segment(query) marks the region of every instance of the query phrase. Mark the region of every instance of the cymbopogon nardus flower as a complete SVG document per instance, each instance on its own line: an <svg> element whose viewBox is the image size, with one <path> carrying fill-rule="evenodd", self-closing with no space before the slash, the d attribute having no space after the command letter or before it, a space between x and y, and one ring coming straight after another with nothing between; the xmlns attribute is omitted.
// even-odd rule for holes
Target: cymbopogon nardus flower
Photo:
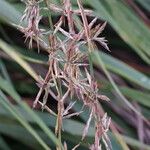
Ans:
<svg viewBox="0 0 150 150"><path fill-rule="evenodd" d="M95 41L99 42L105 49L109 50L106 41L104 37L99 37L106 25L106 22L101 25L99 24L93 27L96 22L98 18L94 17L94 19L89 23L87 17L92 15L92 11L86 10L83 7L81 0L77 0L77 2L79 9L75 10L72 7L70 0L62 0L62 6L58 6L49 2L49 8L53 11L61 14L60 18L54 26L54 30L49 34L48 39L49 42L45 48L47 50L49 59L48 62L48 70L44 79L40 78L37 84L39 88L40 88L33 105L35 108L38 102L42 107L42 109L46 109L50 113L57 117L57 121L55 129L55 133L57 137L61 140L61 135L63 123L63 119L69 118L71 117L80 115L83 111L84 107L88 107L90 111L89 117L83 131L81 142L84 140L88 133L89 128L92 120L94 120L95 128L95 140L94 144L90 146L90 150L101 150L101 145L100 140L102 139L107 149L111 149L110 142L108 137L107 132L109 128L110 120L106 113L102 118L99 108L99 104L100 100L110 101L108 97L99 93L99 89L98 84L91 74L88 56L91 51L87 50L87 46L89 47L94 44ZM39 29L39 22L42 18L40 15L39 1L33 0L26 0L26 9L22 18L22 20L27 20L28 24L26 28L21 27L21 31L25 33L26 39L30 39L29 47L32 47L32 41L33 37L37 42L39 46L40 37L45 35L41 34L43 30ZM48 95L50 95L56 100L57 104L57 112L52 111L46 104L48 100ZM83 102L83 107L79 112L70 112L74 106L78 101L74 102L70 102L74 97ZM74 15L81 16L81 29L78 28ZM61 25L68 23L68 30L64 29ZM81 144L78 144L72 149L74 150ZM40 100L44 91L43 101ZM58 37L58 31L62 36L63 37ZM63 148L67 149L66 143ZM60 147L57 149L61 149Z"/></svg>

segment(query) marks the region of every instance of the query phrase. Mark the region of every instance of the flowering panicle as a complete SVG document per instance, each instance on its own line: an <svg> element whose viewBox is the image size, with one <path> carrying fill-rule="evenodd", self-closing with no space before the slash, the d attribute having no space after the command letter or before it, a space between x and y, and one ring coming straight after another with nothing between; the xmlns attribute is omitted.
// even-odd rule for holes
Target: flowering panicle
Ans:
<svg viewBox="0 0 150 150"><path fill-rule="evenodd" d="M49 35L49 43L46 48L49 55L48 65L49 65L48 71L44 79L39 79L38 85L40 89L34 102L33 107L36 107L37 103L41 105L43 109L45 109L49 112L57 117L57 121L55 131L55 133L61 141L61 133L62 129L63 119L72 117L80 115L83 111L70 113L71 108L72 109L76 102L70 102L65 109L65 104L68 99L73 99L74 95L83 102L84 106L88 107L90 111L90 115L88 120L83 131L82 140L84 140L88 133L88 131L91 121L94 120L95 124L95 140L94 144L90 146L90 150L100 150L101 148L100 140L103 141L107 149L111 149L110 142L107 133L109 128L110 120L106 113L102 118L100 115L99 105L99 101L102 100L109 101L109 98L104 95L101 95L99 92L97 83L91 74L89 67L90 67L88 59L89 53L94 50L93 45L95 45L95 41L100 43L106 50L109 50L106 41L104 37L99 37L106 25L106 22L101 25L97 25L93 27L97 20L96 16L89 24L87 17L89 16L93 16L92 11L84 9L82 5L81 0L77 0L77 2L79 9L73 10L70 0L63 0L62 6L58 6L54 4L50 3L48 7L52 11L56 13L60 14L60 18L54 26L54 30ZM32 47L32 42L33 36L39 44L39 40L42 35L42 31L39 27L39 22L41 18L39 10L39 3L35 0L27 0L26 3L26 9L22 18L22 20L27 19L28 24L27 28L21 28L21 31L25 33L26 38L30 38L30 42L29 46ZM47 100L49 93L58 103L57 114L51 110L46 106ZM80 31L75 20L74 15L78 15L82 17L81 18L82 29ZM64 30L62 25L67 22L68 26L68 31ZM40 97L43 92L45 93L43 97L43 102L40 102ZM58 32L62 34L64 38L60 38L57 34ZM90 47L86 52L83 47ZM64 144L65 149L67 149L66 143ZM74 149L78 147L80 145L76 145ZM59 150L62 148L58 148Z"/></svg>
<svg viewBox="0 0 150 150"><path fill-rule="evenodd" d="M20 22L22 23L23 20L27 21L27 27L23 28L25 27L18 26L19 30L24 33L26 38L25 41L26 42L29 38L29 48L32 48L32 43L34 38L35 39L37 43L38 49L39 51L39 43L41 39L42 35L42 34L45 30L44 29L40 29L39 27L39 23L42 18L42 16L40 16L40 9L39 5L40 1L34 0L24 0L26 1L22 1L26 4L26 8Z"/></svg>

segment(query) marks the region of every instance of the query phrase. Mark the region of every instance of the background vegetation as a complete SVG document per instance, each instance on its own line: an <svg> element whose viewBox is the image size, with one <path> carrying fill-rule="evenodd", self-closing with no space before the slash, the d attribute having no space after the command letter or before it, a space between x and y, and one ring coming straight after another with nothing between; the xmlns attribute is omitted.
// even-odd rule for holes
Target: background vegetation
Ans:
<svg viewBox="0 0 150 150"><path fill-rule="evenodd" d="M149 18L150 4L150 0L84 0L85 6L94 10L95 14L103 20L109 21L104 34L108 38L110 51L112 52L106 53L100 46L98 51L93 54L93 61L95 68L95 75L100 85L100 91L111 99L111 103L102 103L102 110L105 110L112 119L113 124L111 126L110 136L112 143L113 150L124 150L133 149L150 150L150 96L150 70L149 66L150 62L150 23ZM58 142L53 133L53 129L55 125L55 118L45 111L43 112L38 108L35 112L31 109L34 99L38 91L35 81L38 77L38 74L44 75L47 70L46 62L48 58L42 50L38 55L36 44L34 46L33 50L28 50L28 46L24 44L24 39L23 34L18 31L12 24L19 24L20 19L25 7L19 0L0 0L0 149L4 150L37 149L46 149L50 146L53 150L53 146ZM80 118L69 119L64 121L64 128L63 139L69 143L70 148L80 141L84 124L88 117L88 111L86 111L80 115ZM90 131L86 140L80 149L87 149L88 145L91 141L93 136L93 127L91 126ZM44 18L41 23L44 28L48 28L48 23L46 19L48 14L43 11ZM79 103L75 105L74 110L80 110L83 105ZM52 14L54 21L58 18L56 14ZM55 109L56 106L55 102L50 108ZM74 7L76 7L76 2L74 1ZM50 96L48 100L52 100ZM52 1L58 2L57 0Z"/></svg>

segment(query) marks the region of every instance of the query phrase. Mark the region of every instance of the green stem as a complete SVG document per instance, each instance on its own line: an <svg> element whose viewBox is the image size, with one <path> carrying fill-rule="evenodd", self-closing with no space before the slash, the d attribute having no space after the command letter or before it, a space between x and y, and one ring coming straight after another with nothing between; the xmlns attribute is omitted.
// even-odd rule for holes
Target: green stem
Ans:
<svg viewBox="0 0 150 150"><path fill-rule="evenodd" d="M47 14L49 22L49 23L51 30L54 30L54 26L53 25L51 13L50 12L48 13ZM47 0L45 0L46 7L50 10L48 11L51 11L49 5L49 1Z"/></svg>

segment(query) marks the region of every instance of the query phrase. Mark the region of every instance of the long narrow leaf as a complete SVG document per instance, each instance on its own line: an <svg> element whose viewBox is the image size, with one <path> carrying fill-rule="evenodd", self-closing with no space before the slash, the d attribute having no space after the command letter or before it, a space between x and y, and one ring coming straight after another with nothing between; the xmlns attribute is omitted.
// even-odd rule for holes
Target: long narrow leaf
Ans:
<svg viewBox="0 0 150 150"><path fill-rule="evenodd" d="M43 120L42 120L28 107L25 103L21 102L21 98L20 97L15 91L9 84L8 82L0 77L0 88L10 95L26 112L32 116L32 117L38 124L41 128L47 135L56 145L58 144L58 140L57 139L49 128L44 124Z"/></svg>
<svg viewBox="0 0 150 150"><path fill-rule="evenodd" d="M14 107L7 99L1 91L0 92L0 101L1 105L3 105L16 119L30 132L41 145L46 150L50 150L50 149L45 143L34 130L22 117L19 113Z"/></svg>
<svg viewBox="0 0 150 150"><path fill-rule="evenodd" d="M5 41L0 40L0 48L3 50L13 59L21 66L23 67L21 68L23 68L36 80L38 80L38 76L34 70L30 67L28 63L23 60L19 54L20 53L17 53L14 49L4 42Z"/></svg>

